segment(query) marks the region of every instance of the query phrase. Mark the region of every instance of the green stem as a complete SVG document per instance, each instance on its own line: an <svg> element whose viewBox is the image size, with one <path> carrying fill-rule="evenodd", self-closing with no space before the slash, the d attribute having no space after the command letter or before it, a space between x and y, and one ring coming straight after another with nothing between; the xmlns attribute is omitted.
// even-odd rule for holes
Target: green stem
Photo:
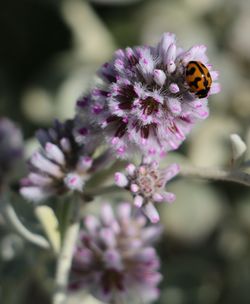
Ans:
<svg viewBox="0 0 250 304"><path fill-rule="evenodd" d="M65 230L62 242L62 246L58 258L55 279L55 289L53 297L53 304L64 304L66 300L67 296L68 281L70 269L72 261L74 251L74 247L76 243L79 231L79 223L80 203L77 198L77 201L68 202L68 204L72 204L68 210L68 217L67 226Z"/></svg>
<svg viewBox="0 0 250 304"><path fill-rule="evenodd" d="M247 173L243 172L239 170L230 170L230 171L222 169L214 168L202 168L191 166L184 166L184 164L181 168L180 175L187 177L199 178L215 180L228 181L233 182L247 186L250 186L250 175Z"/></svg>
<svg viewBox="0 0 250 304"><path fill-rule="evenodd" d="M122 189L115 185L109 185L111 186L107 186L94 189L90 189L84 192L84 195L91 197L107 194L112 193L119 191L123 190Z"/></svg>
<svg viewBox="0 0 250 304"><path fill-rule="evenodd" d="M2 211L5 216L6 219L14 231L23 238L28 241L36 245L45 249L49 249L50 245L48 241L42 236L34 233L28 230L22 223L18 217L12 205L8 202L6 198L2 198L1 201L1 205Z"/></svg>

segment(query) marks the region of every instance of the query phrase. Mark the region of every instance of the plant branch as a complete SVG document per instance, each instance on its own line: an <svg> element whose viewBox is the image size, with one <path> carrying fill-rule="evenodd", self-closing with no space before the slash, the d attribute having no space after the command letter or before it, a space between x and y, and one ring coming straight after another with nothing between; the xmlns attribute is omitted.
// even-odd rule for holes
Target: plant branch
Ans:
<svg viewBox="0 0 250 304"><path fill-rule="evenodd" d="M48 241L43 237L28 230L22 223L18 217L13 207L10 203L7 203L5 199L3 199L2 208L4 214L9 223L18 235L19 235L28 241L36 245L45 249L51 248L50 247L50 245Z"/></svg>
<svg viewBox="0 0 250 304"><path fill-rule="evenodd" d="M62 241L62 246L58 257L56 273L55 280L55 290L53 298L53 304L61 304L65 303L67 295L68 281L69 274L73 256L74 251L74 247L78 236L79 230L79 213L80 209L79 202L72 201L74 202L66 202L72 204L72 208L69 208L69 221L66 228L63 240Z"/></svg>
<svg viewBox="0 0 250 304"><path fill-rule="evenodd" d="M103 195L116 192L121 191L121 190L122 189L115 185L109 185L111 186L107 186L94 189L90 189L84 192L84 195L87 197L94 197L99 195Z"/></svg>
<svg viewBox="0 0 250 304"><path fill-rule="evenodd" d="M181 168L180 175L187 177L199 178L215 180L228 181L233 182L247 186L250 186L250 175L246 173L239 170L234 169L230 171L228 170L221 169L215 168L204 168L187 165L182 165Z"/></svg>
<svg viewBox="0 0 250 304"><path fill-rule="evenodd" d="M89 190L84 192L84 196L85 195L89 197L91 197L101 195L107 194L115 192L122 189L115 185L109 185L111 186L106 186L94 189L89 189Z"/></svg>

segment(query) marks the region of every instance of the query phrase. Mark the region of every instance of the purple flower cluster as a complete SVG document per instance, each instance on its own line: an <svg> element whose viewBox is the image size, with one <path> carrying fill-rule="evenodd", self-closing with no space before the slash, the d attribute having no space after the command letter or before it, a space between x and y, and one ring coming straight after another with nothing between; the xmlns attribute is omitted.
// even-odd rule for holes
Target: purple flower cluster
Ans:
<svg viewBox="0 0 250 304"><path fill-rule="evenodd" d="M23 152L23 141L21 132L9 119L5 118L0 118L0 189L3 184L10 176L10 175L15 174L17 163L22 160Z"/></svg>
<svg viewBox="0 0 250 304"><path fill-rule="evenodd" d="M177 149L184 140L196 122L207 117L209 113L207 102L207 98L198 98L190 89L186 81L185 74L187 64L191 61L196 61L204 63L211 74L212 82L209 95L218 93L220 89L217 81L218 73L213 71L206 55L206 47L202 45L194 46L186 51L176 45L175 34L165 33L156 47L147 46L130 48L116 51L112 60L102 66L99 72L103 84L95 87L90 94L78 100L76 107L78 116L84 124L87 119L101 128L108 143L113 149L118 157L129 158L135 152L156 157L162 156L168 151Z"/></svg>
<svg viewBox="0 0 250 304"><path fill-rule="evenodd" d="M35 152L29 160L30 170L29 176L21 181L21 187L20 191L23 196L28 199L37 202L41 201L53 195L59 195L69 191L75 191L82 192L85 183L88 178L90 173L93 168L93 159L89 150L87 154L85 146L76 144L73 134L74 121L69 120L64 123L61 123L55 120L53 127L47 130L39 130L37 133L37 137L41 145L40 150Z"/></svg>
<svg viewBox="0 0 250 304"><path fill-rule="evenodd" d="M71 269L69 289L73 291L82 288L86 289L99 299L109 303L135 303L134 299L141 303L148 303L156 299L159 293L157 286L161 279L159 268L159 260L153 245L162 230L158 225L150 225L157 223L160 217L156 207L157 203L165 202L172 203L175 199L175 194L165 191L166 184L179 173L179 166L173 163L164 169L160 169L159 159L169 151L177 149L196 123L209 115L208 100L209 95L218 93L220 88L217 82L218 74L208 62L205 45L198 45L185 50L177 46L175 35L170 33L164 33L156 47L140 46L116 51L111 61L103 65L99 71L99 83L86 95L80 97L76 104L76 115L74 120L68 120L62 123L56 121L51 129L38 131L37 137L41 145L40 149L33 154L29 160L30 171L28 176L21 181L21 194L26 198L35 202L39 202L48 198L74 191L84 195L84 186L96 169L108 162L110 148L117 158L131 159L137 152L142 158L142 162L138 167L130 163L126 169L126 174L119 172L115 173L115 182L118 186L130 191L134 199L133 204L123 203L117 206L115 214L109 204L103 204L99 218L89 215L85 219L76 246ZM15 151L14 146L20 147L20 139L13 137L13 127L0 119L0 181ZM107 155L99 148L104 141L108 145ZM151 223L147 224L147 217Z"/></svg>
<svg viewBox="0 0 250 304"><path fill-rule="evenodd" d="M156 203L167 202L171 203L175 200L175 196L173 193L167 192L165 190L166 183L179 173L179 166L176 164L172 164L165 169L159 169L159 164L155 161L151 162L150 160L149 162L145 161L138 167L130 163L126 168L127 176L120 172L115 173L115 182L118 186L129 190L132 194L134 198L134 204L137 208L141 208L152 223L156 223L160 220L159 214L157 210L154 205Z"/></svg>
<svg viewBox="0 0 250 304"><path fill-rule="evenodd" d="M145 217L132 215L130 203L120 203L117 208L115 216L110 205L105 203L102 207L100 219L90 215L84 219L84 228L80 233L73 260L69 288L74 291L81 288L87 289L95 296L102 301L110 303L121 303L125 300L129 303L134 303L136 298L141 303L148 303L156 299L159 293L157 286L161 279L161 275L158 271L159 265L159 260L155 250L152 245L160 235L161 229L158 225L150 226L145 226L146 222Z"/></svg>

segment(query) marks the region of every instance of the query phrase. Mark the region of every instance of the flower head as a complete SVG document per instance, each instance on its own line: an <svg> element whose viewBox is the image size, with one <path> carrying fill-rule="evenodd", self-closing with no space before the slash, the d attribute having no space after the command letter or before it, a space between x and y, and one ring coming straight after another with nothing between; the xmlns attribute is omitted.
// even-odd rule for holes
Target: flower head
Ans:
<svg viewBox="0 0 250 304"><path fill-rule="evenodd" d="M67 120L66 122L62 123L55 121L53 127L47 130L39 130L37 133L37 138L41 144L41 148L33 154L29 160L30 170L29 176L21 181L21 189L20 191L23 196L33 201L41 201L53 195L59 195L69 191L75 191L82 192L85 182L89 177L89 173L93 170L94 164L90 150L83 145L79 145L77 144L73 135L74 121L72 120Z"/></svg>
<svg viewBox="0 0 250 304"><path fill-rule="evenodd" d="M144 216L132 216L131 211L131 205L128 203L122 203L117 207L115 216L110 205L104 204L101 211L100 219L90 215L85 218L84 223L84 228L80 233L73 260L69 287L72 290L83 288L88 289L91 293L102 301L110 303L116 299L120 299L119 303L125 300L134 303L133 299L140 299L140 302L145 303L150 302L158 297L158 293L157 285L161 279L161 275L158 272L159 264L159 260L152 244L159 236L161 228L158 226L145 226L146 222Z"/></svg>
<svg viewBox="0 0 250 304"><path fill-rule="evenodd" d="M23 143L21 131L9 120L6 118L0 118L0 189L5 180L15 173L15 169L18 162L22 159L23 153Z"/></svg>
<svg viewBox="0 0 250 304"><path fill-rule="evenodd" d="M112 60L104 64L98 73L103 81L103 85L95 87L89 95L77 102L77 115L86 117L103 129L107 142L113 147L118 157L126 158L136 151L145 155L149 154L158 157L168 151L177 149L196 122L207 117L209 113L207 105L206 93L197 96L186 80L186 69L189 62L194 61L204 64L211 76L212 84L208 95L219 93L219 85L215 82L218 76L217 72L213 71L206 55L206 47L202 45L194 46L186 51L176 45L175 34L165 33L156 47L147 46L130 48L116 51Z"/></svg>
<svg viewBox="0 0 250 304"><path fill-rule="evenodd" d="M159 169L158 162L154 161L150 161L148 162L144 161L141 165L137 167L133 164L129 164L126 169L127 176L120 172L115 173L115 182L118 186L123 187L129 190L132 194L134 198L134 204L137 208L141 208L153 224L159 221L159 214L154 205L155 203L166 202L172 203L175 199L175 194L165 191L165 187L167 182L179 173L179 166L176 164L172 164L165 169Z"/></svg>

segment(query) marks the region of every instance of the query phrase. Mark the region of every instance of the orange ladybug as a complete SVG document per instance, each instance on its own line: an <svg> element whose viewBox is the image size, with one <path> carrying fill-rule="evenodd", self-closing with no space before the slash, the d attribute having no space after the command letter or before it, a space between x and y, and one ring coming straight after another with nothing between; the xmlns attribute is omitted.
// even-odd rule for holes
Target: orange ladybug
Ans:
<svg viewBox="0 0 250 304"><path fill-rule="evenodd" d="M207 97L208 94L211 87L212 81L212 79L208 69L202 62L198 61L189 61L186 67L186 76L185 74L187 84L189 85L190 91L190 92L195 93L195 95L199 98L203 98Z"/></svg>

